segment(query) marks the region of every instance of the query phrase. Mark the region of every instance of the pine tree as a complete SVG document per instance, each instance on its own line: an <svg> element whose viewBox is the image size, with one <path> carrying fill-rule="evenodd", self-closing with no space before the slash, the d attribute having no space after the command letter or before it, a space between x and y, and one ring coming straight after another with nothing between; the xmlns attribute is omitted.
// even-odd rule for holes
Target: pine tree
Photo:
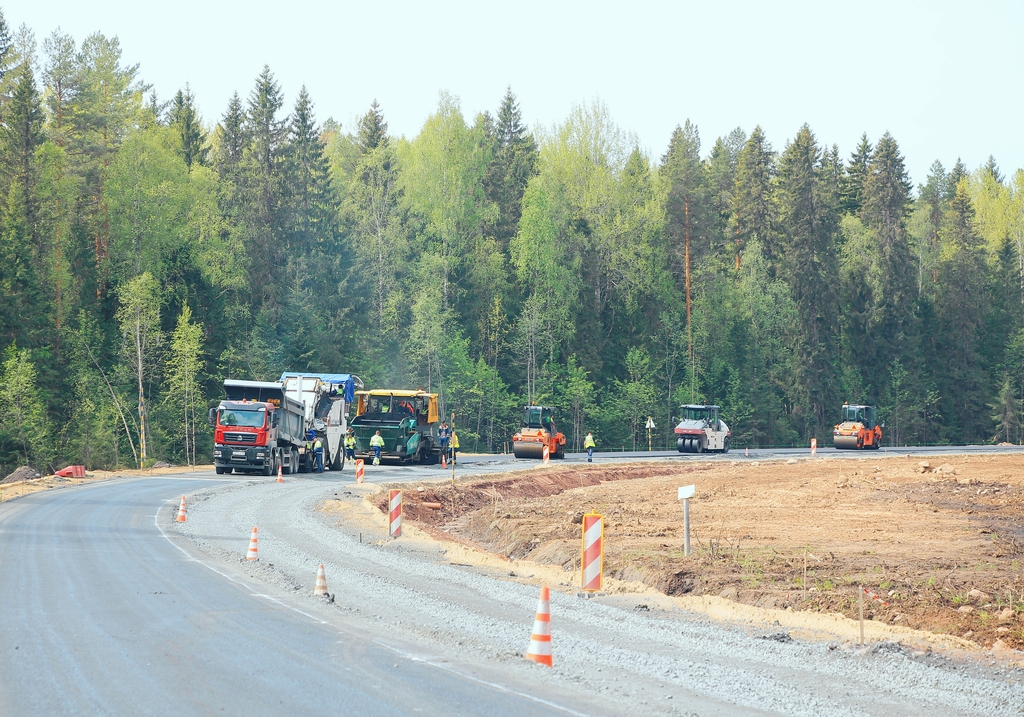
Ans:
<svg viewBox="0 0 1024 717"><path fill-rule="evenodd" d="M243 157L243 153L249 142L245 122L245 115L239 95L236 91L230 99L228 107L220 125L222 131L220 151L218 155L217 169L222 178L235 179Z"/></svg>
<svg viewBox="0 0 1024 717"><path fill-rule="evenodd" d="M889 382L885 377L893 360L898 359L911 376L917 375L918 358L916 310L917 288L915 258L906 225L910 204L910 182L896 140L887 132L880 138L873 151L864 185L864 199L861 214L864 223L872 232L877 251L873 272L875 279L872 314L869 326L869 345L864 347L865 375L877 376L876 391Z"/></svg>
<svg viewBox="0 0 1024 717"><path fill-rule="evenodd" d="M282 91L269 68L265 65L250 96L243 126L248 143L243 152L240 181L243 188L244 204L243 214L249 238L252 243L250 252L253 286L257 288L257 305L268 303L266 307L274 312L283 292L278 291L279 268L284 265L284 246L280 236L285 212L282 207L286 153L287 126L286 119L279 119L278 114L283 105Z"/></svg>
<svg viewBox="0 0 1024 717"><path fill-rule="evenodd" d="M0 81L2 81L16 59L16 54L10 28L1 9L0 12Z"/></svg>
<svg viewBox="0 0 1024 717"><path fill-rule="evenodd" d="M809 127L805 124L782 154L778 177L779 224L785 251L780 267L789 285L798 312L799 320L794 346L796 383L807 409L806 424L810 437L822 434L837 403L838 376L836 372L838 281L837 237L838 231L837 193L838 153L834 151L823 156Z"/></svg>
<svg viewBox="0 0 1024 717"><path fill-rule="evenodd" d="M497 207L497 217L484 229L486 233L498 240L500 246L507 250L508 243L517 231L522 211L522 200L528 181L535 175L539 156L535 140L522 120L521 111L516 97L508 86L493 125L493 152L485 183L487 198ZM490 135L488 129L484 128L485 134ZM490 115L485 113L486 118L490 120Z"/></svg>
<svg viewBox="0 0 1024 717"><path fill-rule="evenodd" d="M169 119L170 124L175 130L180 139L181 145L181 153L190 172L194 164L206 165L209 149L206 145L206 134L195 108L194 97L187 83L185 89L178 91L171 103Z"/></svg>
<svg viewBox="0 0 1024 717"><path fill-rule="evenodd" d="M775 170L775 155L760 126L756 126L737 158L736 179L733 194L733 205L731 227L738 256L751 241L756 239L760 244L770 264L774 261L773 210L773 178Z"/></svg>
<svg viewBox="0 0 1024 717"><path fill-rule="evenodd" d="M32 347L49 344L47 304L42 298L42 266L46 257L39 226L40 204L38 191L39 169L36 152L42 141L42 112L30 63L25 62L8 74L8 82L13 78L13 87L4 112L6 121L0 128L0 154L4 171L2 217L0 233L0 283L7 305L0 320L0 338Z"/></svg>
<svg viewBox="0 0 1024 717"><path fill-rule="evenodd" d="M863 133L858 145L852 154L843 177L841 188L842 203L841 210L855 215L859 213L864 203L864 186L873 149L868 139L867 134Z"/></svg>
<svg viewBox="0 0 1024 717"><path fill-rule="evenodd" d="M955 421L950 437L956 441L969 442L986 440L991 436L985 410L986 387L983 359L979 351L987 302L985 281L987 273L986 254L983 243L975 228L975 211L970 197L968 181L965 177L958 184L942 224L943 260L939 269L939 288L936 300L936 307L942 328L940 349L942 354L940 365L946 369L941 392L947 403L947 415Z"/></svg>
<svg viewBox="0 0 1024 717"><path fill-rule="evenodd" d="M357 142L361 154L365 154L388 142L387 125L377 100L374 99L368 112L360 119L357 137Z"/></svg>
<svg viewBox="0 0 1024 717"><path fill-rule="evenodd" d="M688 119L683 127L677 126L673 132L667 152L662 158L662 172L668 183L665 230L671 249L676 256L681 254L684 283L688 340L688 357L693 360L692 328L691 273L698 237L704 237L708 211L705 204L708 191L707 184L707 168L700 156L700 140L697 128Z"/></svg>
<svg viewBox="0 0 1024 717"><path fill-rule="evenodd" d="M998 184L1003 184L1004 178L1000 171L993 155L990 154L985 164L982 168L984 172L987 172L994 180Z"/></svg>

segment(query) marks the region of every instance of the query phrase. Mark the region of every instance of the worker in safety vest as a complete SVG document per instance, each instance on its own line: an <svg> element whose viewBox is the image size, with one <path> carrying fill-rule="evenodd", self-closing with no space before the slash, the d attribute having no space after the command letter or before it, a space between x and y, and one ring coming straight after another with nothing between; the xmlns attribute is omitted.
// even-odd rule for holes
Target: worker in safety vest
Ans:
<svg viewBox="0 0 1024 717"><path fill-rule="evenodd" d="M346 453L346 457L349 459L355 460L356 438L355 440L353 429L349 428L346 436L344 440L344 445Z"/></svg>
<svg viewBox="0 0 1024 717"><path fill-rule="evenodd" d="M446 422L442 421L440 426L438 429L438 436L441 452L442 454L447 455L450 441L451 430Z"/></svg>
<svg viewBox="0 0 1024 717"><path fill-rule="evenodd" d="M457 452L460 447L458 435L453 428L451 434L452 462L455 466L457 459Z"/></svg>
<svg viewBox="0 0 1024 717"><path fill-rule="evenodd" d="M322 438L318 435L313 442L313 449L316 461L316 472L320 473L324 472L324 447Z"/></svg>
<svg viewBox="0 0 1024 717"><path fill-rule="evenodd" d="M585 438L584 447L587 451L588 455L588 462L592 462L593 454L596 444L592 434L589 431Z"/></svg>
<svg viewBox="0 0 1024 717"><path fill-rule="evenodd" d="M381 452L385 444L384 440L379 430L370 438L370 446L374 453L373 465L379 465Z"/></svg>

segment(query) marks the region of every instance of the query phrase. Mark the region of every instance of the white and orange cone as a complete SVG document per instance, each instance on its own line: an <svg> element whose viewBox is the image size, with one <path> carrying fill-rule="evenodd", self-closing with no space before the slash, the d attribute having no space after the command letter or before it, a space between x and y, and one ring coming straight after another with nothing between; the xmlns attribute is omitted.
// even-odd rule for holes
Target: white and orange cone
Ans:
<svg viewBox="0 0 1024 717"><path fill-rule="evenodd" d="M258 560L258 541L257 536L258 532L258 528L254 527L251 534L250 542L246 558L249 561L253 561Z"/></svg>
<svg viewBox="0 0 1024 717"><path fill-rule="evenodd" d="M176 522L186 522L186 499L184 495L181 498L178 514L177 512Z"/></svg>
<svg viewBox="0 0 1024 717"><path fill-rule="evenodd" d="M283 468L279 464L278 469L277 483L283 483Z"/></svg>
<svg viewBox="0 0 1024 717"><path fill-rule="evenodd" d="M314 590L314 595L320 596L328 594L324 565L319 563L316 579Z"/></svg>
<svg viewBox="0 0 1024 717"><path fill-rule="evenodd" d="M548 587L542 587L540 594L533 630L529 647L525 655L527 659L552 668L552 659L550 621L550 592Z"/></svg>

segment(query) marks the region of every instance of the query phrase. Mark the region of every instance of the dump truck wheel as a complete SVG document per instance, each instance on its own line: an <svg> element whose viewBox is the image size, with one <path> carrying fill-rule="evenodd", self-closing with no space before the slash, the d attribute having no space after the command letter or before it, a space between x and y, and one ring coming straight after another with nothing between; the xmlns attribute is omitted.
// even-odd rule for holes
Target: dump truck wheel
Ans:
<svg viewBox="0 0 1024 717"><path fill-rule="evenodd" d="M227 473L229 469L223 467L218 466L215 468L216 474L221 475Z"/></svg>

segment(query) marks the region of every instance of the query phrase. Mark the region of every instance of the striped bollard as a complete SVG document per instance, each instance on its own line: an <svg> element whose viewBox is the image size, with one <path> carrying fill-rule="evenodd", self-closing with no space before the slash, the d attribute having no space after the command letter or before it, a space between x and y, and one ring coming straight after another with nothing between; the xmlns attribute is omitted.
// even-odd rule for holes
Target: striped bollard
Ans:
<svg viewBox="0 0 1024 717"><path fill-rule="evenodd" d="M602 515L594 513L583 515L582 526L582 548L583 552L582 565L582 590L586 592L598 592L602 590L603 568L603 534L604 524Z"/></svg>
<svg viewBox="0 0 1024 717"><path fill-rule="evenodd" d="M392 489L389 492L389 536L395 539L401 535L402 513L402 490Z"/></svg>
<svg viewBox="0 0 1024 717"><path fill-rule="evenodd" d="M364 481L364 466L365 464L363 459L357 459L355 462L355 469L356 483L361 485Z"/></svg>
<svg viewBox="0 0 1024 717"><path fill-rule="evenodd" d="M544 445L542 453L543 460L543 464L548 465L550 462L550 451L548 445Z"/></svg>
<svg viewBox="0 0 1024 717"><path fill-rule="evenodd" d="M810 447L811 449L811 457L816 456L817 446L817 442L816 438L812 438Z"/></svg>

